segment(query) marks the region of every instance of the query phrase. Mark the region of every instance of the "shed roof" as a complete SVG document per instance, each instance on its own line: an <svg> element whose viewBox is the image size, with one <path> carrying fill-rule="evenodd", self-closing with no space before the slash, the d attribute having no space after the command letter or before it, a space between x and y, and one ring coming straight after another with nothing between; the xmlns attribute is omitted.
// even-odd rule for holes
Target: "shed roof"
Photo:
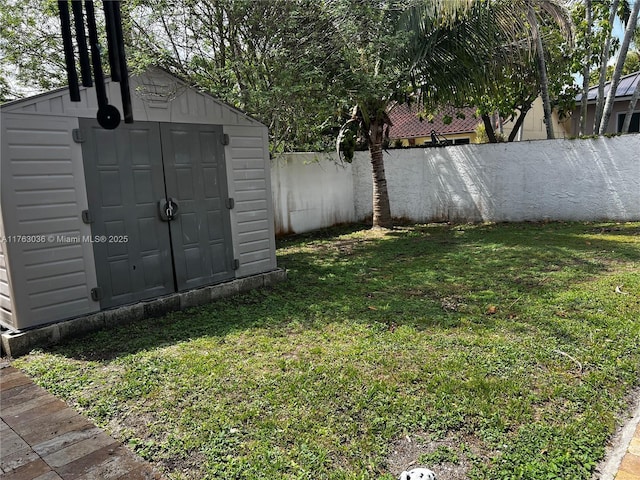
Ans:
<svg viewBox="0 0 640 480"><path fill-rule="evenodd" d="M621 78L616 90L616 98L631 97L640 79L640 71L634 73L621 77ZM598 85L591 87L588 91L588 101L596 100L598 92ZM611 81L605 83L604 92L604 96L607 96L611 88ZM582 97L582 93L576 96L576 101L580 101Z"/></svg>
<svg viewBox="0 0 640 480"><path fill-rule="evenodd" d="M425 116L423 111L418 105L396 104L390 109L389 114L392 124L390 128L389 136L391 140L406 138L428 137L433 129L440 134L449 134L472 133L480 121L475 116L475 109L470 107L459 108L451 107L446 107L435 115L431 122ZM445 123L444 116L450 116L453 120L449 123Z"/></svg>
<svg viewBox="0 0 640 480"><path fill-rule="evenodd" d="M144 73L130 77L130 85L134 120L188 123L212 123L216 124L264 126L244 112L188 85L178 78L163 70L156 68L151 68ZM64 116L84 118L95 118L98 108L95 87L80 87L81 102L71 102L67 87L9 102L0 106L3 112ZM122 105L119 83L106 79L105 84L109 101L122 112Z"/></svg>

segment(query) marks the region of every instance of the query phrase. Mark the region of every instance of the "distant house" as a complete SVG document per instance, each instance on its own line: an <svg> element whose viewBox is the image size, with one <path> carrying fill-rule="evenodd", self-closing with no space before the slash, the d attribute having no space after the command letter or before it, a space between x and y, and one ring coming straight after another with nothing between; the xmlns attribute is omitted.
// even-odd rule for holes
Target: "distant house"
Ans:
<svg viewBox="0 0 640 480"><path fill-rule="evenodd" d="M527 113L520 132L517 136L516 140L526 141L527 140L538 140L547 139L547 135L542 98L539 95L534 101L530 109ZM560 119L557 111L553 109L552 116L553 127L555 138L565 138L571 135L570 130L570 123L569 119ZM503 128L506 137L510 134L516 121L515 117L513 121L505 121Z"/></svg>
<svg viewBox="0 0 640 480"><path fill-rule="evenodd" d="M468 108L458 109L449 107L440 112L430 120L427 115L422 113L419 106L403 104L395 104L388 113L392 123L389 133L391 146L418 146L431 143L432 139L431 135L433 130L438 136L448 139L453 144L462 144L475 143L476 137L475 128L482 120L475 117L475 108ZM445 121L445 117L450 117L450 122Z"/></svg>
<svg viewBox="0 0 640 480"><path fill-rule="evenodd" d="M392 124L389 134L391 146L419 146L431 142L431 132L433 131L455 144L477 143L476 127L482 123L482 119L476 116L476 109L471 107L460 108L448 107L434 115L430 121L417 105L396 104L388 111ZM541 98L538 97L526 115L520 134L516 135L516 140L535 140L547 138L544 116ZM563 138L568 136L570 125L558 119L558 115L555 111L553 115L555 138ZM503 133L505 137L509 136L515 124L515 118L511 120L503 120Z"/></svg>
<svg viewBox="0 0 640 480"><path fill-rule="evenodd" d="M617 133L622 131L622 127L629 106L629 102L637 85L640 80L640 71L622 77L616 90L615 100L612 112L607 129L607 133ZM599 87L595 86L590 88L588 92L587 121L587 128L585 134L593 134L593 127L598 88ZM579 131L580 121L580 103L582 95L576 96L576 109L572 117L572 134L577 135ZM634 111L630 125L629 132L640 132L640 102L638 102ZM605 84L604 94L606 99L611 87L611 81Z"/></svg>

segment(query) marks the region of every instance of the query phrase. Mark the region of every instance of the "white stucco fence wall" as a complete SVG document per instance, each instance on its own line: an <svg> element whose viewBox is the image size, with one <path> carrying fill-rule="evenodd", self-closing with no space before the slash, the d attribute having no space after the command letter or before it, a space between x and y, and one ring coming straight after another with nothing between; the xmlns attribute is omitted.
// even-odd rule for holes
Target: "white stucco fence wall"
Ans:
<svg viewBox="0 0 640 480"><path fill-rule="evenodd" d="M390 150L385 153L385 164L392 214L415 222L446 221L458 222L563 220L586 221L609 220L623 221L640 220L640 135L626 135L620 137L579 140L548 140L480 145L469 145L441 148ZM308 231L338 223L360 221L372 215L371 172L367 152L358 152L352 165L341 166L331 154L288 154L275 160L272 167L272 180L277 231L283 233Z"/></svg>
<svg viewBox="0 0 640 480"><path fill-rule="evenodd" d="M272 160L271 179L276 234L301 233L341 223L351 223L357 220L354 199L354 177L351 164L341 164L334 161L335 155L320 153L294 153L280 156Z"/></svg>

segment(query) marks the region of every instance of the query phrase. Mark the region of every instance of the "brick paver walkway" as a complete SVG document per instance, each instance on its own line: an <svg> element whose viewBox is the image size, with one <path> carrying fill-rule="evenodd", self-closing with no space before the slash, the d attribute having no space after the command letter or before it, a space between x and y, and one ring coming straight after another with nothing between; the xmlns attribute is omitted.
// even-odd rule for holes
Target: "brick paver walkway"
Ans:
<svg viewBox="0 0 640 480"><path fill-rule="evenodd" d="M615 480L640 480L640 423L636 428L633 438L632 438L627 451L621 462L617 475L615 476Z"/></svg>
<svg viewBox="0 0 640 480"><path fill-rule="evenodd" d="M161 480L161 476L148 464L137 457L118 442L70 408L63 402L36 385L20 371L10 366L0 369L0 480L105 480L109 479L146 480L150 479Z"/></svg>

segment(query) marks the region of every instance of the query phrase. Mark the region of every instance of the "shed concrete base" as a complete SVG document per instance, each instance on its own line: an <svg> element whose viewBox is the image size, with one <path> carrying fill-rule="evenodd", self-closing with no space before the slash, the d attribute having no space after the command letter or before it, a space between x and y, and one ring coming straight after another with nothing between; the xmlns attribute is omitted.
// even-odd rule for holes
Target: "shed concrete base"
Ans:
<svg viewBox="0 0 640 480"><path fill-rule="evenodd" d="M273 271L238 279L228 282L170 295L130 305L124 306L23 331L3 332L1 337L2 353L14 358L27 353L37 347L43 347L58 343L63 340L105 328L130 323L147 318L159 317L168 313L206 304L220 298L231 296L236 294L271 285L286 280L286 272L280 268Z"/></svg>

